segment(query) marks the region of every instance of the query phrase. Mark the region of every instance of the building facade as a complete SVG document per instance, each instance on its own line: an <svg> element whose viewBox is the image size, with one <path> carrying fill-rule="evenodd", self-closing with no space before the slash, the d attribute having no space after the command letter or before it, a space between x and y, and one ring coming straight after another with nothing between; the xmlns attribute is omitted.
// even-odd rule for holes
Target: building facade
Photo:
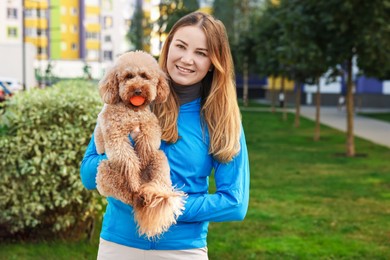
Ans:
<svg viewBox="0 0 390 260"><path fill-rule="evenodd" d="M22 19L22 15L21 8L22 10L22 5L20 0L6 0L0 1L0 24L2 24L0 27L0 43L7 44L13 44L11 43L17 44L21 43L22 35L22 25L21 23Z"/></svg>
<svg viewBox="0 0 390 260"><path fill-rule="evenodd" d="M134 6L134 0L1 0L0 5L0 43L21 43L24 39L25 43L30 43L36 47L36 60L72 60L95 61L111 61L119 54L129 49L129 44L126 39L126 35Z"/></svg>

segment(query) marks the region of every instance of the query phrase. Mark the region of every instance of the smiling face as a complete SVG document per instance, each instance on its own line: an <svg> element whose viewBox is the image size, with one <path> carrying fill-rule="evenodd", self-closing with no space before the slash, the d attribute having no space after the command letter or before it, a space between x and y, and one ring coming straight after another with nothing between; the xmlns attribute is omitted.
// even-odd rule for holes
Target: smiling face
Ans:
<svg viewBox="0 0 390 260"><path fill-rule="evenodd" d="M207 42L206 35L199 26L184 26L176 31L170 44L167 59L167 70L171 78L176 84L184 86L192 85L199 82L204 78L211 67L211 61L209 57L209 51L207 47Z"/></svg>

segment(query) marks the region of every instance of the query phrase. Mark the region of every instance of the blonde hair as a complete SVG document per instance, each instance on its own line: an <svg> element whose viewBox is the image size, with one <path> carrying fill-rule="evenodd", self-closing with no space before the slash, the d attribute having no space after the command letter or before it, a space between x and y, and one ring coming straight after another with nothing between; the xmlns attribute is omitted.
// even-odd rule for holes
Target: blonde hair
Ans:
<svg viewBox="0 0 390 260"><path fill-rule="evenodd" d="M170 45L174 35L179 28L187 26L199 26L205 33L207 41L209 57L212 64L213 70L206 75L202 82L202 101L201 116L207 125L210 137L209 153L213 155L219 162L230 162L240 149L239 143L241 128L241 118L237 100L233 62L227 36L226 30L222 22L213 18L212 16L199 12L194 12L183 17L174 25L169 33L162 49L159 61L163 70L167 73L167 58ZM179 101L171 86L171 92L166 103L153 105L153 110L159 120L163 130L162 139L170 143L175 143L179 138L177 126L177 122L179 110Z"/></svg>

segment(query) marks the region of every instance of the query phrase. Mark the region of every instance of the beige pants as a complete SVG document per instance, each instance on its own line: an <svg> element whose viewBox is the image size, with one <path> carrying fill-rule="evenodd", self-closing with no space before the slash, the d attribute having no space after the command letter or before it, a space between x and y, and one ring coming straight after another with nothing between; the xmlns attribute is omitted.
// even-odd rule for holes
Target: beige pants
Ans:
<svg viewBox="0 0 390 260"><path fill-rule="evenodd" d="M163 260L161 259L170 260L208 260L207 247L203 248L192 249L186 250L143 250L125 246L108 241L101 238L100 237L100 241L97 259L100 260Z"/></svg>

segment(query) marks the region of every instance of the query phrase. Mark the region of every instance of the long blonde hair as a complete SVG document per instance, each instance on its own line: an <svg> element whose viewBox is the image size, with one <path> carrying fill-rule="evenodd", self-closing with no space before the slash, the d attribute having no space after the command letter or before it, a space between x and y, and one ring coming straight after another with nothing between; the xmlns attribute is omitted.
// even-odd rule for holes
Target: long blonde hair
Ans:
<svg viewBox="0 0 390 260"><path fill-rule="evenodd" d="M210 137L209 153L213 155L219 162L230 162L240 149L239 143L241 127L241 118L237 100L233 62L227 36L226 30L222 22L209 15L199 12L194 12L183 17L174 25L169 33L162 49L159 61L160 65L165 72L167 72L167 58L170 45L174 35L179 28L194 25L198 26L204 31L207 41L209 57L212 64L213 70L206 75L202 82L203 87L201 115L207 125ZM179 138L177 126L177 122L179 110L179 103L176 95L171 86L171 92L166 103L153 105L153 110L159 120L163 130L162 139L170 143L175 143Z"/></svg>

